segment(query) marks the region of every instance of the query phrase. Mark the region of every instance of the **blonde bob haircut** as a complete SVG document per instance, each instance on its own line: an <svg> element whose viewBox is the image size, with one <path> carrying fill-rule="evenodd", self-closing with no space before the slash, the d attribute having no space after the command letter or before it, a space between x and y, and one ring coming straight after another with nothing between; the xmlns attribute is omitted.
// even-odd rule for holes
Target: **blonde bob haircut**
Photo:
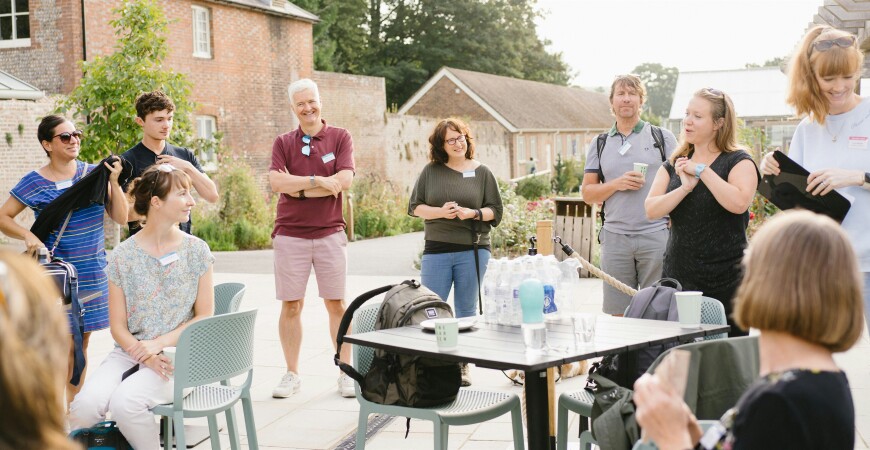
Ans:
<svg viewBox="0 0 870 450"><path fill-rule="evenodd" d="M824 125L829 109L829 105L820 88L816 77L851 76L858 77L863 65L864 56L858 46L854 35L828 26L816 26L808 31L791 59L788 75L787 103L794 107L799 116L807 115L819 124ZM826 50L816 50L815 43L831 40L845 37L854 39L854 45L844 48L834 44Z"/></svg>
<svg viewBox="0 0 870 450"><path fill-rule="evenodd" d="M615 93L618 88L625 88L633 91L639 95L641 105L645 104L645 100L647 95L647 92L643 83L639 76L634 74L617 75L612 83L609 98L611 105L611 111L612 109L612 104ZM611 112L615 114L612 110Z"/></svg>
<svg viewBox="0 0 870 450"><path fill-rule="evenodd" d="M0 252L0 409L3 413L3 419L0 423L0 449L33 450L51 449L70 450L80 447L68 440L64 432L64 415L62 397L64 377L67 373L67 355L69 343L69 324L59 305L60 294L33 259L7 252Z"/></svg>
<svg viewBox="0 0 870 450"><path fill-rule="evenodd" d="M711 106L711 115L714 123L718 123L720 127L716 130L715 145L721 152L727 153L743 149L737 142L739 124L732 100L727 94L720 90L708 87L700 89L694 93L693 97L706 100ZM694 150L694 145L687 142L684 128L681 133L679 146L669 158L672 166L677 159L684 156L690 157Z"/></svg>
<svg viewBox="0 0 870 450"><path fill-rule="evenodd" d="M745 275L735 297L734 320L741 328L783 332L824 347L833 352L845 351L852 347L862 334L864 319L863 315L862 282L856 257L848 238L839 225L830 218L807 211L793 211L781 212L759 229L751 241L744 261Z"/></svg>

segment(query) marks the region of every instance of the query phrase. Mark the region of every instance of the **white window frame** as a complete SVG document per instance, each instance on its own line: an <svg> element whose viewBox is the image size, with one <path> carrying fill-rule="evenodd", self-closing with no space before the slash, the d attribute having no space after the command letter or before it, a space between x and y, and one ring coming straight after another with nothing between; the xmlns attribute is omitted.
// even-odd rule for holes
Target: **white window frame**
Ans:
<svg viewBox="0 0 870 450"><path fill-rule="evenodd" d="M525 139L523 135L517 135L517 158L518 164L523 164L525 160Z"/></svg>
<svg viewBox="0 0 870 450"><path fill-rule="evenodd" d="M217 130L216 125L216 117L208 115L195 115L196 137L200 139L214 140L214 135ZM204 170L209 171L217 170L217 160L216 155L212 152L197 155Z"/></svg>
<svg viewBox="0 0 870 450"><path fill-rule="evenodd" d="M31 45L31 41L30 37L24 38L17 38L17 21L23 18L29 22L29 2L28 5L28 12L20 13L16 12L15 7L15 0L0 0L0 2L10 2L10 13L0 14L0 17L11 17L12 21L12 37L9 39L0 39L0 48L7 48L28 47Z"/></svg>
<svg viewBox="0 0 870 450"><path fill-rule="evenodd" d="M211 37L211 29L210 10L205 7L192 5L193 54L193 57L210 59L212 58Z"/></svg>

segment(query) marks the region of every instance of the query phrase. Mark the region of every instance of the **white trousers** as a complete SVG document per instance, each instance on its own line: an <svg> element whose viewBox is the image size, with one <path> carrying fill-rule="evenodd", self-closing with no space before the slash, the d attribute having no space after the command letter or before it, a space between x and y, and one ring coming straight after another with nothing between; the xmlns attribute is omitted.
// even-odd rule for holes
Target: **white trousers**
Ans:
<svg viewBox="0 0 870 450"><path fill-rule="evenodd" d="M123 350L116 347L106 358L97 370L88 377L82 389L70 406L70 430L90 427L104 420L108 412L132 447L137 450L160 450L159 426L150 410L154 406L171 402L173 398L173 382L164 380L153 370L143 365L138 371L122 381L121 375L138 363Z"/></svg>

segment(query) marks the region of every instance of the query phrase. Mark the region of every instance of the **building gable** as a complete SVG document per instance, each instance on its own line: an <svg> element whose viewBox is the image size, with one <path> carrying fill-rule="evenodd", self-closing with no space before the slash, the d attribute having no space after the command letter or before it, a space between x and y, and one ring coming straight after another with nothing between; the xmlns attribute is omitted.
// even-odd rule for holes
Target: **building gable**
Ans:
<svg viewBox="0 0 870 450"><path fill-rule="evenodd" d="M405 114L444 118L454 116L462 117L477 121L493 121L494 117L469 96L467 92L448 77L441 77L432 86Z"/></svg>

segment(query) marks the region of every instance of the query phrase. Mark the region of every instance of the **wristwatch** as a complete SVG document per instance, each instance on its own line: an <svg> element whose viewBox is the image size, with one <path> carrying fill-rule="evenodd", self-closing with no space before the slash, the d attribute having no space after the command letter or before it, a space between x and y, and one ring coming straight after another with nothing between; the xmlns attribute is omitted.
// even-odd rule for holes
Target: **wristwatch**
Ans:
<svg viewBox="0 0 870 450"><path fill-rule="evenodd" d="M696 164L695 171L695 178L700 178L701 174L706 168L707 166L704 164Z"/></svg>
<svg viewBox="0 0 870 450"><path fill-rule="evenodd" d="M310 177L309 178L311 187L316 187L315 176L316 175L310 175Z"/></svg>
<svg viewBox="0 0 870 450"><path fill-rule="evenodd" d="M862 187L865 189L870 190L870 172L865 172L864 177L863 183Z"/></svg>
<svg viewBox="0 0 870 450"><path fill-rule="evenodd" d="M303 200L307 199L306 198L304 191L305 190L300 190L298 193L298 199Z"/></svg>

